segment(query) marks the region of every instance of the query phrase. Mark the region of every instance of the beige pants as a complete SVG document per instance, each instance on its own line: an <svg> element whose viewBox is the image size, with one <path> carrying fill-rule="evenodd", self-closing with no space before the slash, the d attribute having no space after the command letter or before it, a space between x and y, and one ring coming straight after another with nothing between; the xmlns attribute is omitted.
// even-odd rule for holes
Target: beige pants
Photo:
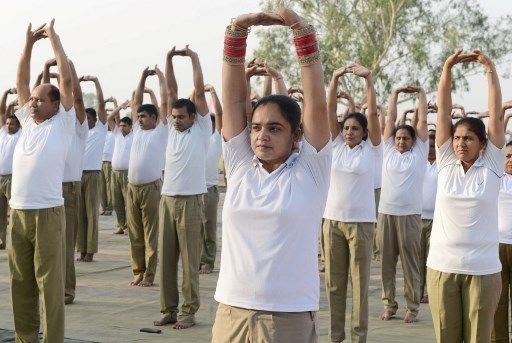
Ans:
<svg viewBox="0 0 512 343"><path fill-rule="evenodd" d="M100 171L84 171L82 176L81 185L81 197L79 227L77 231L77 238L76 247L78 252L83 253L97 253L98 249L98 230L99 212L100 190Z"/></svg>
<svg viewBox="0 0 512 343"><path fill-rule="evenodd" d="M325 219L323 226L323 231L325 246L325 273L326 289L330 310L330 334L331 342L341 342L345 340L345 315L347 296L347 286L350 278L352 293L351 336L351 342L366 342L368 327L368 292L370 277L372 246L374 227L374 223L347 223Z"/></svg>
<svg viewBox="0 0 512 343"><path fill-rule="evenodd" d="M6 240L7 236L7 229L8 215L9 203L11 191L11 181L12 175L0 175L0 249L5 249L7 242Z"/></svg>
<svg viewBox="0 0 512 343"><path fill-rule="evenodd" d="M178 288L178 262L181 254L183 274L182 293L184 298L184 302L181 308L181 316L183 320L192 320L200 305L199 288L199 272L201 249L201 228L204 216L203 194L187 196L162 196L160 203L160 225L159 251L160 269L160 292L161 312L163 317L176 316L178 312L179 297Z"/></svg>
<svg viewBox="0 0 512 343"><path fill-rule="evenodd" d="M427 268L426 266L430 245L430 239L433 222L433 220L426 219L422 219L422 225L423 225L421 238L420 261L420 298L428 295L428 291L426 287L426 272Z"/></svg>
<svg viewBox="0 0 512 343"><path fill-rule="evenodd" d="M512 244L507 244L499 243L499 254L502 267L501 275L502 287L501 295L494 318L494 328L492 334L492 342L509 342L509 299L512 298Z"/></svg>
<svg viewBox="0 0 512 343"><path fill-rule="evenodd" d="M147 184L139 185L128 183L127 192L127 220L129 229L128 231L130 240L131 252L131 262L133 274L135 277L152 283L156 272L158 251L158 231L159 205L162 182L159 178L158 180Z"/></svg>
<svg viewBox="0 0 512 343"><path fill-rule="evenodd" d="M101 207L103 211L112 211L113 207L112 190L112 167L110 161L103 161L102 164L100 183L101 185Z"/></svg>
<svg viewBox="0 0 512 343"><path fill-rule="evenodd" d="M128 170L112 170L111 186L112 200L113 207L115 211L117 220L117 226L123 230L127 229L126 214L126 201L127 197L128 177Z"/></svg>
<svg viewBox="0 0 512 343"><path fill-rule="evenodd" d="M318 339L316 328L317 323L316 312L275 312L245 309L221 304L219 304L216 314L215 320L212 331L212 343L250 342L297 343L316 343Z"/></svg>
<svg viewBox="0 0 512 343"><path fill-rule="evenodd" d="M374 234L373 239L374 237L373 244L373 249L372 258L379 261L380 257L379 243L378 236L378 226L376 223L374 226ZM380 199L381 188L378 188L374 190L375 203L376 215L376 219L378 216L378 210Z"/></svg>
<svg viewBox="0 0 512 343"><path fill-rule="evenodd" d="M79 223L79 209L81 197L81 181L75 182L66 182L62 183L63 191L65 215L66 231L66 238L65 285L65 296L70 298L72 301L75 297L76 281L74 258L74 250L76 238L76 234Z"/></svg>
<svg viewBox="0 0 512 343"><path fill-rule="evenodd" d="M217 235L216 236L217 228L217 214L219 198L218 186L213 186L208 188L208 193L204 197L204 209L205 219L202 226L202 245L201 264L207 264L213 269L214 267L217 249L216 241Z"/></svg>
<svg viewBox="0 0 512 343"><path fill-rule="evenodd" d="M455 342L476 343L486 343L491 341L491 335L493 328L493 322L501 291L501 278L500 273L479 276L448 273L442 272L427 268L427 283L429 298L429 304L431 311L437 343L451 343Z"/></svg>
<svg viewBox="0 0 512 343"><path fill-rule="evenodd" d="M44 342L51 343L64 342L64 330L65 312L64 308L65 240L65 219L64 206L51 208L30 210L11 210L11 241L9 251L9 259L11 291L16 337L16 342L39 342L38 335L40 326L39 307L41 302L44 317Z"/></svg>
<svg viewBox="0 0 512 343"><path fill-rule="evenodd" d="M378 220L378 227L381 262L381 274L383 290L382 294L382 298L385 308L394 311L398 310L398 304L395 299L396 267L399 255L401 262L404 275L405 289L406 309L416 315L419 309L420 295L420 282L419 259L422 224L420 215L415 215L397 216L379 213Z"/></svg>

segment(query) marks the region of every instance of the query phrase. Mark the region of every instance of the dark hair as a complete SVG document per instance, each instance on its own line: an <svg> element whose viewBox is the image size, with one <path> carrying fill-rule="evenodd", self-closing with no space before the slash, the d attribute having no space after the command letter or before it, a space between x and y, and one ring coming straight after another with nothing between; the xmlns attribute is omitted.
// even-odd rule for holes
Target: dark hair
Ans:
<svg viewBox="0 0 512 343"><path fill-rule="evenodd" d="M263 105L271 103L277 105L280 111L289 123L293 133L300 127L301 117L301 110L299 105L294 100L287 96L283 95L270 95L264 97L259 100L253 108L252 115L253 117L257 108Z"/></svg>
<svg viewBox="0 0 512 343"><path fill-rule="evenodd" d="M215 125L216 121L215 115L210 115L210 118L212 122L212 125Z"/></svg>
<svg viewBox="0 0 512 343"><path fill-rule="evenodd" d="M416 132L414 128L410 125L404 124L406 125L401 125L397 126L394 132L393 136L397 137L396 136L397 132L400 130L407 130L413 140L417 139L416 138Z"/></svg>
<svg viewBox="0 0 512 343"><path fill-rule="evenodd" d="M436 130L432 129L431 129L429 130L428 131L428 137L430 138L434 138L435 140Z"/></svg>
<svg viewBox="0 0 512 343"><path fill-rule="evenodd" d="M506 144L506 147L512 146L512 140L510 141Z"/></svg>
<svg viewBox="0 0 512 343"><path fill-rule="evenodd" d="M137 113L145 112L149 114L149 116L154 116L158 118L159 114L157 107L152 104L144 104L140 106L139 106L137 110Z"/></svg>
<svg viewBox="0 0 512 343"><path fill-rule="evenodd" d="M465 117L456 122L453 128L453 133L460 125L466 126L468 130L474 133L479 139L479 140L485 144L487 144L487 137L485 125L481 119L472 117Z"/></svg>
<svg viewBox="0 0 512 343"><path fill-rule="evenodd" d="M346 121L349 119L354 119L360 124L362 128L365 133L363 139L364 140L366 140L368 135L367 133L368 125L368 121L365 115L359 112L353 112L346 115L342 120L341 125L342 131Z"/></svg>
<svg viewBox="0 0 512 343"><path fill-rule="evenodd" d="M86 108L85 110L86 114L90 115L91 116L95 119L97 119L97 113L95 109L93 108Z"/></svg>
<svg viewBox="0 0 512 343"><path fill-rule="evenodd" d="M16 122L17 124L17 126L21 127L21 125L19 119L14 115L10 115L5 119L10 119Z"/></svg>
<svg viewBox="0 0 512 343"><path fill-rule="evenodd" d="M59 101L60 103L60 92L58 88L55 85L51 84L49 86L50 88L48 92L48 96L51 101Z"/></svg>
<svg viewBox="0 0 512 343"><path fill-rule="evenodd" d="M183 98L180 98L173 103L172 108L175 109L186 108L186 110L189 115L197 113L196 112L196 107L194 103L191 100Z"/></svg>
<svg viewBox="0 0 512 343"><path fill-rule="evenodd" d="M120 119L120 122L128 124L130 126L132 126L132 119L128 117L124 117Z"/></svg>

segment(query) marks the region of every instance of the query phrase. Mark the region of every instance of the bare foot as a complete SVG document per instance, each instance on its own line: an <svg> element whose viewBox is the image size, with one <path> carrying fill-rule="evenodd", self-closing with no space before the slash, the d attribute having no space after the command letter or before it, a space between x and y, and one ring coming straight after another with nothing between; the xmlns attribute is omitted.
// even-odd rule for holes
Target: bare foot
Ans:
<svg viewBox="0 0 512 343"><path fill-rule="evenodd" d="M138 286L143 287L150 287L154 285L153 282L147 281L148 280L143 280L138 283Z"/></svg>
<svg viewBox="0 0 512 343"><path fill-rule="evenodd" d="M178 330L188 329L189 328L195 325L195 323L194 321L184 320L186 321L181 321L175 322L177 323L173 325L173 329Z"/></svg>
<svg viewBox="0 0 512 343"><path fill-rule="evenodd" d="M86 255L86 253L81 253L80 257L77 258L76 261L83 262L84 262L84 259Z"/></svg>
<svg viewBox="0 0 512 343"><path fill-rule="evenodd" d="M91 253L86 253L83 259L83 262L92 262L93 260L93 255L95 254Z"/></svg>
<svg viewBox="0 0 512 343"><path fill-rule="evenodd" d="M410 311L408 309L404 318L404 322L407 323L413 323L418 321L417 316Z"/></svg>
<svg viewBox="0 0 512 343"><path fill-rule="evenodd" d="M153 324L155 326L162 326L170 324L173 324L177 322L176 318L172 316L167 316L165 317L154 321Z"/></svg>
<svg viewBox="0 0 512 343"><path fill-rule="evenodd" d="M136 276L130 283L130 285L134 286L138 286L141 282L142 281L142 277L138 276Z"/></svg>
<svg viewBox="0 0 512 343"><path fill-rule="evenodd" d="M200 269L199 273L202 274L208 274L212 273L212 268L207 264L203 264Z"/></svg>
<svg viewBox="0 0 512 343"><path fill-rule="evenodd" d="M113 234L120 234L120 235L124 234L124 229L120 227L118 227L116 231L113 232Z"/></svg>
<svg viewBox="0 0 512 343"><path fill-rule="evenodd" d="M380 319L386 321L391 319L396 314L396 310L390 309L385 309L383 313L381 314Z"/></svg>
<svg viewBox="0 0 512 343"><path fill-rule="evenodd" d="M428 295L425 295L421 298L420 303L428 304L429 302Z"/></svg>

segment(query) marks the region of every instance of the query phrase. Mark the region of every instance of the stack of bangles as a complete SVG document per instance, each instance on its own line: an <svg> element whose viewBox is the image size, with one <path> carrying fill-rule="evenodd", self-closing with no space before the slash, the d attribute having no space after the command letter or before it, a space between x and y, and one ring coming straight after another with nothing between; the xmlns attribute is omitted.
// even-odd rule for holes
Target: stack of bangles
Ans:
<svg viewBox="0 0 512 343"><path fill-rule="evenodd" d="M244 64L245 60L246 50L247 45L246 42L248 35L249 29L240 28L233 23L226 28L224 43L224 61L230 64L237 65Z"/></svg>
<svg viewBox="0 0 512 343"><path fill-rule="evenodd" d="M293 29L294 42L300 65L310 65L315 63L319 61L320 55L319 48L314 27L312 25L308 25L299 29Z"/></svg>

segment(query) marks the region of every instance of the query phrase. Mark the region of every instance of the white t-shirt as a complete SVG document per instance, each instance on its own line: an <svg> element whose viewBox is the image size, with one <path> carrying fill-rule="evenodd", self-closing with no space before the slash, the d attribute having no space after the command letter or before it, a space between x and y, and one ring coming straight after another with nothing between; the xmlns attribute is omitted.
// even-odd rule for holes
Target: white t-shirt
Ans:
<svg viewBox="0 0 512 343"><path fill-rule="evenodd" d="M332 144L329 143L319 152L304 139L299 153L294 153L277 169L269 174L257 160L251 147L248 129L223 144L223 149L228 183L222 217L223 224L221 262L220 272L214 300L224 304L250 309L287 312L317 311L319 307L319 297L320 285L317 261L318 241L319 230L329 187L330 171L332 156Z"/></svg>
<svg viewBox="0 0 512 343"><path fill-rule="evenodd" d="M499 243L512 244L512 174L505 174L501 181L501 183L498 201L498 217L499 239Z"/></svg>
<svg viewBox="0 0 512 343"><path fill-rule="evenodd" d="M103 149L102 160L103 161L111 162L113 157L115 141L114 135L112 131L107 131L104 147Z"/></svg>
<svg viewBox="0 0 512 343"><path fill-rule="evenodd" d="M84 153L89 130L87 120L85 120L82 124L77 120L75 120L75 130L72 134L71 143L66 157L63 182L72 182L81 181Z"/></svg>
<svg viewBox="0 0 512 343"><path fill-rule="evenodd" d="M115 141L113 154L112 159L112 170L128 170L129 164L130 155L134 136L133 132L131 132L125 136L123 134L120 128L116 127L113 132L114 141Z"/></svg>
<svg viewBox="0 0 512 343"><path fill-rule="evenodd" d="M21 135L22 130L21 128L14 134L9 134L8 131L7 125L0 128L0 175L8 175L12 174L13 155L15 147Z"/></svg>
<svg viewBox="0 0 512 343"><path fill-rule="evenodd" d="M166 153L164 180L162 188L162 195L170 196L181 195L191 195L207 193L205 172L207 155L209 142L212 130L212 125L210 114L204 115L196 114L197 119L190 128L182 132L175 129L170 121L169 128L168 141Z"/></svg>
<svg viewBox="0 0 512 343"><path fill-rule="evenodd" d="M363 141L358 145L351 149L344 141L341 132L333 142L333 156L329 190L324 214L324 218L344 222L376 222L375 212L374 169L378 159L378 155L382 153L382 143L378 146L373 146L370 140Z"/></svg>
<svg viewBox="0 0 512 343"><path fill-rule="evenodd" d="M31 115L28 103L15 113L23 128L22 133L14 152L13 163L12 189L10 205L14 209L42 209L63 206L62 186L66 156L70 145L76 119L74 106L67 113L61 104L58 113L40 124L36 124Z"/></svg>
<svg viewBox="0 0 512 343"><path fill-rule="evenodd" d="M429 143L428 139L424 142L418 136L415 144L411 150L402 154L395 149L394 138L393 136L384 141L384 150L383 169L381 194L378 212L391 215L410 215L422 213L422 190L427 158L429 147Z"/></svg>
<svg viewBox="0 0 512 343"><path fill-rule="evenodd" d="M219 181L219 167L218 169L219 160L222 154L222 139L220 133L216 130L210 137L209 141L209 145L206 160L206 184L207 188L218 185Z"/></svg>
<svg viewBox="0 0 512 343"><path fill-rule="evenodd" d="M454 152L451 138L440 147L436 147L438 170L438 184L433 226L430 241L430 249L427 263L428 267L441 272L474 275L484 275L496 273L501 271L498 246L499 239L498 222L498 198L505 157L505 148L499 149L489 141L484 153L478 158L470 169L465 173L461 164Z"/></svg>
<svg viewBox="0 0 512 343"><path fill-rule="evenodd" d="M141 129L138 121L134 121L133 128L133 141L129 159L128 178L129 182L135 185L141 185L156 181L161 178L162 167L164 159L164 154L166 147L168 127L159 121L154 129L146 130Z"/></svg>
<svg viewBox="0 0 512 343"><path fill-rule="evenodd" d="M91 129L89 129L88 134L84 156L84 165L83 170L101 170L102 166L102 159L105 142L108 128L107 123L103 124L100 120L97 120L95 126Z"/></svg>
<svg viewBox="0 0 512 343"><path fill-rule="evenodd" d="M383 158L383 151L382 146L379 150L379 153L376 160L375 159L374 174L374 189L380 189L382 186L382 178ZM380 137L382 138L381 142L385 142L383 137Z"/></svg>
<svg viewBox="0 0 512 343"><path fill-rule="evenodd" d="M437 176L438 174L437 165L435 161L431 164L427 160L426 165L425 174L424 178L423 187L422 214L421 218L431 220L434 218L434 213L436 197L437 189Z"/></svg>

